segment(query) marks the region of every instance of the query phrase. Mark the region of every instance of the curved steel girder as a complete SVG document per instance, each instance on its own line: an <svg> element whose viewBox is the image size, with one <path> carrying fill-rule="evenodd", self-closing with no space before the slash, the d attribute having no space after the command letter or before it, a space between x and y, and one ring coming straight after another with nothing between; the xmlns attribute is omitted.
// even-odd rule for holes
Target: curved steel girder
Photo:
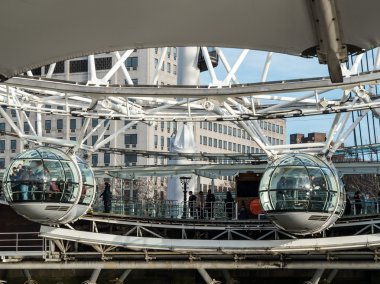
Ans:
<svg viewBox="0 0 380 284"><path fill-rule="evenodd" d="M82 85L75 82L64 82L57 80L28 77L15 77L7 81L5 85L40 90L48 90L57 91L80 95L86 97L95 98L110 96L139 97L158 97L162 98L166 97L177 98L214 98L221 99L231 97L257 96L267 94L281 94L306 91L319 91L337 89L350 89L356 86L361 85L371 84L375 85L380 83L380 71L369 72L361 73L357 76L345 77L342 83L332 83L328 78L324 77L284 81L277 81L262 83L232 85L231 87L213 88L208 88L208 86L172 86L168 87L164 86L124 86L120 85L100 86L92 86Z"/></svg>

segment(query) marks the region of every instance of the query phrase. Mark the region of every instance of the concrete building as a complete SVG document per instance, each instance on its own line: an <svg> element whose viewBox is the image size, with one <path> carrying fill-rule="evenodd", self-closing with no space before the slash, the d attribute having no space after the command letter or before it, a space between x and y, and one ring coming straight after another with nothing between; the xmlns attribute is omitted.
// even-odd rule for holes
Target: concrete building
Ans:
<svg viewBox="0 0 380 284"><path fill-rule="evenodd" d="M213 153L260 153L260 149L244 130L230 122L196 122L194 126L195 139L198 143L198 151ZM169 151L170 138L177 129L178 124L174 122L159 121L150 125L142 123L138 123L104 146L107 147L157 151ZM149 84L157 74L156 68L158 64L162 49L158 48L135 50L126 61L125 65L134 84ZM42 135L73 140L77 137L84 122L84 118L69 117L46 113L42 115ZM154 157L150 158L141 157L134 154L123 155L119 154L98 152L90 155L89 160L93 166L134 165L161 165L167 163L166 159ZM88 57L84 57L56 63L52 78L80 82L87 82L92 80L89 68ZM167 48L164 63L159 71L160 75L157 84L162 85L175 85L177 81L177 48ZM88 132L100 123L104 123L106 130L102 127L92 133L84 144L93 145L100 139L104 139L129 122L121 120L103 121L93 118ZM286 140L286 133L285 120L277 119L276 120L260 121L261 126L271 143L277 145L284 144ZM0 167L4 167L24 147L16 137L4 136L0 138ZM114 53L95 55L95 62L98 78L102 78L108 71L116 60ZM232 186L232 178L225 177L215 183L217 190L222 191ZM128 84L120 70L108 80L109 84ZM200 187L204 190L211 188L212 180L201 177ZM33 75L44 75L48 73L49 66L33 69ZM166 187L166 179L160 178L152 178L152 184ZM0 123L0 131L11 131L10 127L2 117ZM43 107L59 110L63 107L50 102ZM21 122L23 129L27 133L31 130L27 122ZM29 113L29 117L32 122L36 120L36 113ZM14 119L17 124L15 110L8 110Z"/></svg>

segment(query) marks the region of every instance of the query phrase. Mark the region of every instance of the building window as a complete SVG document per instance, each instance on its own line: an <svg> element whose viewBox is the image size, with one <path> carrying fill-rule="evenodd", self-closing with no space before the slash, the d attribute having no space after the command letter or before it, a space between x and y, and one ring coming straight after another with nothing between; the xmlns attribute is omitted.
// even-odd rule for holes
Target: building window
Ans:
<svg viewBox="0 0 380 284"><path fill-rule="evenodd" d="M161 71L164 71L165 70L164 65L165 67L165 62L163 62L161 67Z"/></svg>
<svg viewBox="0 0 380 284"><path fill-rule="evenodd" d="M210 146L211 148L212 144L212 138L208 138L208 146Z"/></svg>
<svg viewBox="0 0 380 284"><path fill-rule="evenodd" d="M203 145L207 145L207 137L205 136L203 136Z"/></svg>
<svg viewBox="0 0 380 284"><path fill-rule="evenodd" d="M177 73L177 67L174 63L173 65L173 74L176 75Z"/></svg>
<svg viewBox="0 0 380 284"><path fill-rule="evenodd" d="M49 130L50 132L51 128L51 120L45 120L45 130Z"/></svg>
<svg viewBox="0 0 380 284"><path fill-rule="evenodd" d="M272 130L271 126L273 125L270 123L268 123L268 130L271 131Z"/></svg>
<svg viewBox="0 0 380 284"><path fill-rule="evenodd" d="M264 121L264 130L267 130L267 122Z"/></svg>
<svg viewBox="0 0 380 284"><path fill-rule="evenodd" d="M237 129L235 128L233 128L233 136L236 137L236 135Z"/></svg>
<svg viewBox="0 0 380 284"><path fill-rule="evenodd" d="M98 154L92 154L92 166L97 166L98 164Z"/></svg>
<svg viewBox="0 0 380 284"><path fill-rule="evenodd" d="M204 136L200 135L200 143L202 146L203 142L203 137Z"/></svg>
<svg viewBox="0 0 380 284"><path fill-rule="evenodd" d="M154 147L157 148L158 144L158 135L154 135Z"/></svg>
<svg viewBox="0 0 380 284"><path fill-rule="evenodd" d="M244 145L242 145L242 151L240 152L245 153L246 149L246 146Z"/></svg>
<svg viewBox="0 0 380 284"><path fill-rule="evenodd" d="M105 165L109 165L110 163L110 153L104 153L104 163Z"/></svg>
<svg viewBox="0 0 380 284"><path fill-rule="evenodd" d="M167 137L167 150L170 150L170 141L171 141L170 137Z"/></svg>
<svg viewBox="0 0 380 284"><path fill-rule="evenodd" d="M76 141L76 137L70 137L70 141Z"/></svg>
<svg viewBox="0 0 380 284"><path fill-rule="evenodd" d="M11 148L13 154L17 148L17 140L11 140Z"/></svg>
<svg viewBox="0 0 380 284"><path fill-rule="evenodd" d="M276 133L279 133L279 125L276 125Z"/></svg>
<svg viewBox="0 0 380 284"><path fill-rule="evenodd" d="M218 140L218 148L222 149L221 148L223 147L223 141L222 140Z"/></svg>
<svg viewBox="0 0 380 284"><path fill-rule="evenodd" d="M212 122L208 122L208 130L211 131L212 131Z"/></svg>
<svg viewBox="0 0 380 284"><path fill-rule="evenodd" d="M169 46L167 49L167 58L171 59L170 58L171 54L171 49Z"/></svg>
<svg viewBox="0 0 380 284"><path fill-rule="evenodd" d="M228 142L228 150L231 151L232 151L232 142Z"/></svg>
<svg viewBox="0 0 380 284"><path fill-rule="evenodd" d="M227 126L223 126L223 134L227 134Z"/></svg>
<svg viewBox="0 0 380 284"><path fill-rule="evenodd" d="M163 136L160 137L161 148L163 149L165 141L165 137Z"/></svg>
<svg viewBox="0 0 380 284"><path fill-rule="evenodd" d="M272 132L275 132L276 130L276 125L274 124L272 124Z"/></svg>
<svg viewBox="0 0 380 284"><path fill-rule="evenodd" d="M173 49L173 55L175 61L177 58L177 49L175 46Z"/></svg>
<svg viewBox="0 0 380 284"><path fill-rule="evenodd" d="M92 120L92 126L93 128L97 126L98 124L98 119L94 118Z"/></svg>
<svg viewBox="0 0 380 284"><path fill-rule="evenodd" d="M134 79L132 79L133 86L134 85L138 85L138 79L136 78Z"/></svg>
<svg viewBox="0 0 380 284"><path fill-rule="evenodd" d="M107 70L112 68L112 57L104 57L102 58L95 58L95 66L96 70Z"/></svg>
<svg viewBox="0 0 380 284"><path fill-rule="evenodd" d="M223 126L224 125L220 124L218 126L218 132L221 133L223 132Z"/></svg>
<svg viewBox="0 0 380 284"><path fill-rule="evenodd" d="M137 163L137 155L135 154L126 154L125 153L124 158L125 165L130 165L131 163L135 163L133 164Z"/></svg>
<svg viewBox="0 0 380 284"><path fill-rule="evenodd" d="M63 119L57 119L57 128L58 130L62 130L63 128Z"/></svg>
<svg viewBox="0 0 380 284"><path fill-rule="evenodd" d="M283 134L283 126L280 126L280 134Z"/></svg>
<svg viewBox="0 0 380 284"><path fill-rule="evenodd" d="M5 167L5 158L0 158L0 169L4 169Z"/></svg>
<svg viewBox="0 0 380 284"><path fill-rule="evenodd" d="M136 145L137 143L137 134L125 134L124 137L124 143L127 145L131 144Z"/></svg>
<svg viewBox="0 0 380 284"><path fill-rule="evenodd" d="M215 122L213 125L213 131L216 132L218 131L218 126Z"/></svg>
<svg viewBox="0 0 380 284"><path fill-rule="evenodd" d="M75 130L76 128L76 119L70 119L70 128L71 130Z"/></svg>
<svg viewBox="0 0 380 284"><path fill-rule="evenodd" d="M97 140L98 140L98 135L93 135L92 138L92 146L94 146L95 145Z"/></svg>
<svg viewBox="0 0 380 284"><path fill-rule="evenodd" d="M0 131L5 132L6 130L6 124L4 123L0 123Z"/></svg>
<svg viewBox="0 0 380 284"><path fill-rule="evenodd" d="M157 58L155 58L154 62L154 66L156 70L158 66L158 62L159 62Z"/></svg>
<svg viewBox="0 0 380 284"><path fill-rule="evenodd" d="M26 133L30 131L30 127L28 123L29 122L24 122L24 132Z"/></svg>
<svg viewBox="0 0 380 284"><path fill-rule="evenodd" d="M240 139L241 135L241 129L238 129L237 131L237 135Z"/></svg>
<svg viewBox="0 0 380 284"><path fill-rule="evenodd" d="M236 145L238 146L237 149L238 152L241 152L241 144Z"/></svg>
<svg viewBox="0 0 380 284"><path fill-rule="evenodd" d="M228 135L232 135L232 127L228 127Z"/></svg>
<svg viewBox="0 0 380 284"><path fill-rule="evenodd" d="M227 150L227 141L223 141L223 149Z"/></svg>
<svg viewBox="0 0 380 284"><path fill-rule="evenodd" d="M86 59L82 59L84 60L78 60L70 61L70 73L74 73L87 72L88 70L88 60Z"/></svg>
<svg viewBox="0 0 380 284"><path fill-rule="evenodd" d="M0 140L0 151L3 153L5 149L5 140Z"/></svg>
<svg viewBox="0 0 380 284"><path fill-rule="evenodd" d="M218 140L214 138L213 141L213 147L217 148L218 144Z"/></svg>
<svg viewBox="0 0 380 284"><path fill-rule="evenodd" d="M54 71L53 73L55 74L60 73L64 73L64 61L59 61L61 62L57 62L55 66ZM45 65L45 74L47 74L50 67L50 65ZM87 70L86 71L87 73Z"/></svg>
<svg viewBox="0 0 380 284"><path fill-rule="evenodd" d="M236 152L236 143L233 143L233 151Z"/></svg>
<svg viewBox="0 0 380 284"><path fill-rule="evenodd" d="M127 68L132 68L133 70L137 70L138 64L138 57L128 57L126 61L126 63L125 63Z"/></svg>
<svg viewBox="0 0 380 284"><path fill-rule="evenodd" d="M33 75L33 76L40 75L41 75L41 72L42 68L40 67L38 68L36 68L31 70Z"/></svg>
<svg viewBox="0 0 380 284"><path fill-rule="evenodd" d="M167 72L170 73L171 71L171 65L168 61L167 66Z"/></svg>
<svg viewBox="0 0 380 284"><path fill-rule="evenodd" d="M62 106L57 106L57 110L64 110L64 107Z"/></svg>

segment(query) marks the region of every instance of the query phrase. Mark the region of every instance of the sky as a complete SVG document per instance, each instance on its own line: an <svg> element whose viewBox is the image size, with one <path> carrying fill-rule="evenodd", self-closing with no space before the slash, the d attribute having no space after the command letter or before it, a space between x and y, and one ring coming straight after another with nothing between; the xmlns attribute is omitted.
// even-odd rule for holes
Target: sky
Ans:
<svg viewBox="0 0 380 284"><path fill-rule="evenodd" d="M327 66L319 63L317 58L302 58L300 57L274 53L272 57L271 63L266 81L271 81L320 77L329 77ZM334 116L332 115L321 115L302 118L297 118L287 119L287 140L289 143L289 134L296 133L303 133L306 135L310 132L328 132L331 126ZM250 51L236 74L237 78L240 83L249 83L260 82L266 58L268 53L260 51ZM223 51L230 65L232 66L240 54L242 50L238 49L230 49L224 48ZM223 80L227 73L221 63L216 69L216 74L219 80ZM328 98L338 97L341 94L342 90L335 90L322 95ZM202 73L201 78L201 84L207 85L211 80L207 71ZM374 135L372 125L372 113L369 118L372 133L371 142L374 143ZM375 126L376 136L380 131L379 124L377 119L375 119ZM354 139L351 134L346 143L348 145L354 145ZM372 56L369 52L368 59L370 70L372 67ZM365 119L361 123L361 128L367 130L367 123ZM369 137L363 135L362 140L369 142ZM366 60L363 67L366 71ZM303 93L298 93L297 97Z"/></svg>

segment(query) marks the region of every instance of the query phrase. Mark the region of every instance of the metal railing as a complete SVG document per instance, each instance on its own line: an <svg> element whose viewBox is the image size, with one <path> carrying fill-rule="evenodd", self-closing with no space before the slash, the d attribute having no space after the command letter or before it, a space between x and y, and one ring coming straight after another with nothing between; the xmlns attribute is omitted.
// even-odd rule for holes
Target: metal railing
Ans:
<svg viewBox="0 0 380 284"><path fill-rule="evenodd" d="M111 209L110 213L141 217L162 218L189 219L238 219L237 208L237 204L233 202L226 203L222 201L210 202L206 202L201 205L190 202L180 202L168 200L156 202L142 201L128 201L124 202L121 200L117 200L113 199L111 203ZM104 206L102 200L98 199L93 206L93 210L96 212L104 212ZM184 209L186 210L184 214Z"/></svg>
<svg viewBox="0 0 380 284"><path fill-rule="evenodd" d="M23 252L28 251L39 252L43 253L49 250L49 242L43 238L39 237L39 232L10 232L8 233L0 233L0 255L2 251L3 252Z"/></svg>

